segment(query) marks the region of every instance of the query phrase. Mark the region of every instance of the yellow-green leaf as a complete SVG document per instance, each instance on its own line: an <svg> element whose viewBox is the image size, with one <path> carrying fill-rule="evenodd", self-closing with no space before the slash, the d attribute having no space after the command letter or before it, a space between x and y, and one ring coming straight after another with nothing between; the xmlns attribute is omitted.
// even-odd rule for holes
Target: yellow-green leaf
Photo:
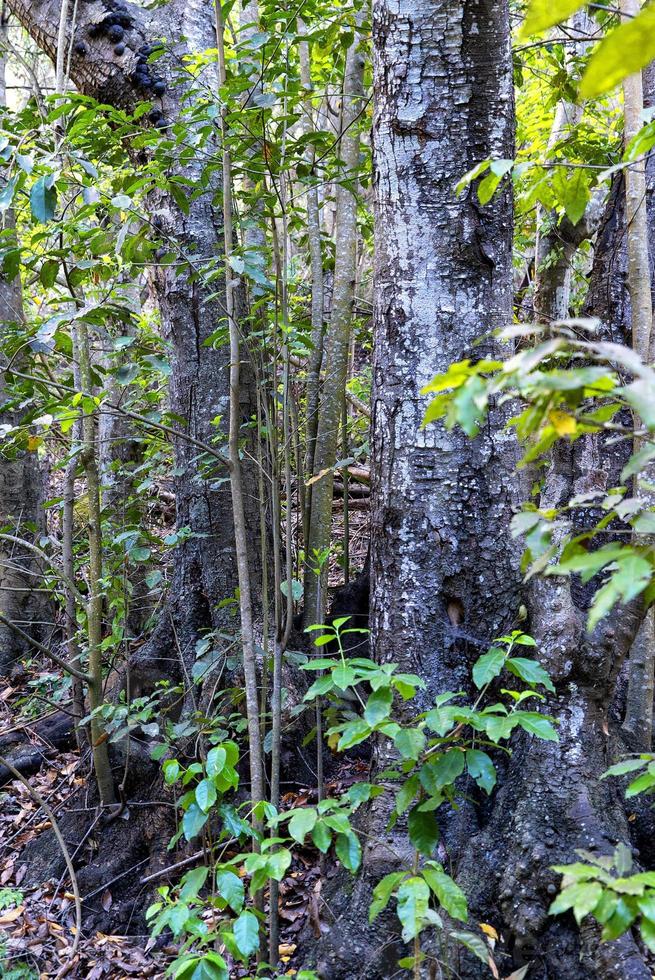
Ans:
<svg viewBox="0 0 655 980"><path fill-rule="evenodd" d="M609 91L626 77L641 70L655 58L655 6L651 5L644 8L637 17L620 25L603 39L594 53L580 84L580 97L587 100Z"/></svg>

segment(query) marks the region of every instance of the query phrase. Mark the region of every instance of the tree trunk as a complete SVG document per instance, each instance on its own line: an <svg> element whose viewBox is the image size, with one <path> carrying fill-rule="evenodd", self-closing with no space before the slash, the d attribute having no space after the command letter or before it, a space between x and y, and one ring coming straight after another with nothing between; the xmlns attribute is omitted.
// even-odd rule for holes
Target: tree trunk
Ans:
<svg viewBox="0 0 655 980"><path fill-rule="evenodd" d="M43 478L37 453L26 447L27 441L25 437L21 443L11 447L3 446L0 458L0 526L10 529L11 534L32 541L35 534L43 530ZM31 552L16 545L3 542L0 546L0 613L39 641L45 641L47 634L44 623L51 618L52 608L43 586L43 571ZM9 279L0 272L0 339L4 357L10 360L21 341L12 344L12 327L22 328L24 315L20 277ZM26 642L6 625L0 625L0 676L7 674L21 656L34 653ZM20 413L14 404L4 371L0 375L0 417L2 425L12 426L20 421ZM6 105L5 77L7 24L0 18L0 105ZM13 228L13 212L5 212L4 228Z"/></svg>
<svg viewBox="0 0 655 980"><path fill-rule="evenodd" d="M162 332L173 348L170 405L182 434L175 441L177 526L192 531L177 547L169 605L160 614L158 628L150 641L135 658L135 670L154 677L180 673L179 660L184 661L183 677L193 662L196 642L202 631L226 622L227 612L217 608L221 600L233 598L237 584L233 526L227 470L214 459L202 459L197 446L184 439L185 435L210 444L220 430L226 438L229 400L229 349L205 344L225 317L225 285L216 279L209 285L177 266L160 265L153 277L153 288L162 316ZM78 5L73 40L85 43L85 53L72 52L71 79L81 92L128 110L150 94L139 87L135 75L142 45L169 38L174 50L150 68L167 83L166 93L159 101L165 121L173 122L189 95L183 86L169 84L185 51L215 48L213 17L203 0L179 0L148 10L131 3L99 0ZM185 256L223 254L222 216L212 205L210 187L207 194L190 200L187 214L164 192L150 197L150 218L163 237ZM8 6L42 50L54 61L56 57L59 4L56 0L10 0ZM124 31L125 54L117 58L104 26L109 15L120 16ZM202 155L178 165L177 174L198 186L205 166ZM250 383L242 384L242 421L252 417ZM246 492L246 501L253 502L246 518L254 524L256 495ZM253 582L259 579L257 560L253 562ZM220 416L220 427L211 423Z"/></svg>
<svg viewBox="0 0 655 980"><path fill-rule="evenodd" d="M374 54L375 328L373 412L371 641L377 661L391 661L427 680L426 707L443 690L458 690L467 684L471 665L499 630L510 628L518 612L520 579L508 529L516 496L515 451L502 429L502 412L492 411L492 424L475 438L439 427L420 428L428 401L420 389L455 359L493 355L497 344L488 338L482 350L473 346L480 336L512 320L512 216L509 189L501 189L490 207L481 208L473 189L458 198L454 187L465 172L490 155L505 158L512 156L513 104L508 8L504 3L424 0L399 4L378 0L374 4ZM331 898L338 917L317 951L321 976L332 979L351 977L353 961L362 980L394 975L403 946L395 936L397 924L381 915L372 929L365 926L371 889L385 872L399 867L398 856L407 845L404 831L385 831L390 801L380 796L367 816L363 872L352 890L341 881L339 895Z"/></svg>
<svg viewBox="0 0 655 980"><path fill-rule="evenodd" d="M304 580L304 626L324 620L328 562L322 562L320 574L316 574L317 557L329 547L331 535L334 470L339 442L339 432L347 374L355 290L357 243L357 197L344 182L355 181L359 165L360 137L357 125L363 91L364 55L359 49L359 38L357 33L346 58L340 132L341 140L341 156L344 166L336 191L335 267L331 317L322 360L324 383L317 410L311 404L311 383L308 390L308 412L318 411L311 475L317 480L308 489L308 509L309 517Z"/></svg>

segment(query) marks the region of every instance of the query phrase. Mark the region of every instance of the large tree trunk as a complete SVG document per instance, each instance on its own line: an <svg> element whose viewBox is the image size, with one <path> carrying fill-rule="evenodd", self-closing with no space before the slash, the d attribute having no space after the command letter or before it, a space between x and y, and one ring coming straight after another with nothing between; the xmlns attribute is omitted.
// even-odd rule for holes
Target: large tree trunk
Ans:
<svg viewBox="0 0 655 980"><path fill-rule="evenodd" d="M14 445L8 439L0 449L0 527L14 535L32 541L36 532L43 530L43 478L37 453L27 447L27 438L23 437L22 442ZM43 571L32 552L11 542L1 542L0 547L0 613L38 641L46 641L48 634L45 622L51 618L52 608L43 585ZM20 277L10 279L0 272L0 339L4 356L10 359L18 353L21 342L19 332L24 320L23 300ZM0 676L8 673L19 658L33 653L26 641L8 626L0 625ZM0 420L2 425L13 426L20 422L20 412L6 383L5 373L0 371ZM6 24L0 20L0 105L6 105L5 73L6 69ZM13 227L13 212L5 212L4 228Z"/></svg>
<svg viewBox="0 0 655 980"><path fill-rule="evenodd" d="M642 745L634 744L635 733L621 728L622 703L614 697L617 677L639 630L642 614L639 608L618 608L589 635L585 626L591 591L567 579L535 579L528 590L529 626L559 692L548 708L560 719L558 744L523 738L514 753L488 822L473 840L461 866L461 879L479 916L492 923L504 934L515 967L531 961L529 977L540 980L556 976L560 980L646 980L651 973L630 933L613 943L601 944L598 929L585 922L580 930L571 919L547 917L547 909L560 883L550 866L573 861L578 847L608 855L619 842L638 844L645 855L652 849L640 839L652 835L652 819L638 803L630 809L640 817L630 825L620 784L598 779L611 763ZM599 231L585 312L602 320L601 334L616 342L630 344L631 315L627 273L626 214L623 178L616 178ZM541 507L559 506L575 495L615 487L631 447L587 436L571 446L562 444L553 455L538 502ZM649 204L649 220L651 227L655 212ZM640 691L633 691L636 700L644 702ZM655 173L651 162L649 178Z"/></svg>
<svg viewBox="0 0 655 980"><path fill-rule="evenodd" d="M237 584L231 504L226 468L184 436L210 444L219 431L227 432L229 385L229 351L226 345L217 349L205 344L225 317L225 287L216 278L208 285L177 264L159 266L152 279L162 318L162 329L173 350L169 402L181 435L175 441L177 526L193 532L176 550L170 601L161 614L155 635L135 658L134 669L142 675L140 683L173 673L187 678L195 655L195 644L202 631L225 623L227 614L217 608L221 600L233 597ZM169 38L171 53L146 70L167 82L166 94L156 101L168 123L175 120L189 95L183 86L169 84L186 51L216 48L213 14L202 0L177 0L151 10L117 0L97 0L78 5L73 39L86 45L84 53L72 52L71 79L83 93L127 109L153 94L136 77L142 45ZM215 173L207 193L190 200L188 214L181 210L169 194L153 194L149 203L153 225L181 256L223 255L222 212L212 204L212 191L221 185ZM53 0L12 0L7 5L46 54L55 60L60 5ZM176 173L198 187L207 158L200 154L180 164ZM118 18L125 31L125 53L116 57L106 31L109 17ZM251 418L250 385L242 384L243 420ZM255 505L255 494L246 493L246 499ZM217 417L223 418L219 429L211 422ZM257 520L254 505L250 517L253 523ZM209 85L211 72L202 76Z"/></svg>
<svg viewBox="0 0 655 980"><path fill-rule="evenodd" d="M492 410L492 424L471 441L461 432L421 426L427 402L420 389L454 360L497 352L493 338L476 348L478 337L510 322L512 305L512 215L509 189L501 189L490 207L481 208L473 188L459 198L454 187L465 172L489 156L505 158L512 156L513 102L508 10L505 3L425 0L397 3L374 1L374 41L375 333L373 422L371 627L375 658L393 662L427 680L426 707L438 692L466 687L471 665L491 638L514 623L520 604L518 563L508 530L516 498L515 451L502 430L502 413ZM337 920L318 952L322 977L351 978L353 961L358 962L358 978L382 978L395 973L402 946L394 936L397 925L381 916L372 929L364 929L372 885L397 864L406 831L384 832L390 802L381 796L368 816L363 872L352 895L342 888ZM465 807L452 829L453 841L470 831L471 810Z"/></svg>

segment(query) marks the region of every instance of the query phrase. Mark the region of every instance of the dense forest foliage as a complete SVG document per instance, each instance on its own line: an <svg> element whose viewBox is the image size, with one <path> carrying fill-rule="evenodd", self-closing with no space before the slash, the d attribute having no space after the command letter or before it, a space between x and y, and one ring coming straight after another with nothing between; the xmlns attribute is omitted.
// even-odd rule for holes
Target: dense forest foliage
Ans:
<svg viewBox="0 0 655 980"><path fill-rule="evenodd" d="M655 4L561 0L332 0L2 0L0 27L0 978L102 978L369 980L406 976L434 980L650 980L655 974L655 721L655 328Z"/></svg>

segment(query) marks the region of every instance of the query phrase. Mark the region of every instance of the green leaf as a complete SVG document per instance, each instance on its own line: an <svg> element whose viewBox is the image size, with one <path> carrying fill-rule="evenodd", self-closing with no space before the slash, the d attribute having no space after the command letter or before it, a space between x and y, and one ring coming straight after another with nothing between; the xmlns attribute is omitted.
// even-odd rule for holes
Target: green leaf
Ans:
<svg viewBox="0 0 655 980"><path fill-rule="evenodd" d="M357 835L352 831L349 832L337 834L335 845L335 849L341 863L351 872L356 872L361 862L361 847Z"/></svg>
<svg viewBox="0 0 655 980"><path fill-rule="evenodd" d="M38 179L33 186L30 193L30 205L31 211L35 219L41 223L46 223L54 217L57 203L57 192L53 185L53 175L48 175Z"/></svg>
<svg viewBox="0 0 655 980"><path fill-rule="evenodd" d="M432 854L440 836L436 819L433 812L421 811L417 806L408 815L408 827L410 840L415 849L429 858Z"/></svg>
<svg viewBox="0 0 655 980"><path fill-rule="evenodd" d="M655 954L655 922L647 918L643 918L640 924L640 930L642 939L650 951Z"/></svg>
<svg viewBox="0 0 655 980"><path fill-rule="evenodd" d="M332 837L330 830L322 820L318 820L312 830L311 834L313 842L321 853L327 853L331 843Z"/></svg>
<svg viewBox="0 0 655 980"><path fill-rule="evenodd" d="M465 753L455 748L448 750L445 754L424 763L420 771L420 782L430 795L437 795L447 786L451 786L464 770L465 764Z"/></svg>
<svg viewBox="0 0 655 980"><path fill-rule="evenodd" d="M390 687L381 687L376 691L372 692L367 701L363 716L370 726L374 726L388 717L391 707L393 699L393 695Z"/></svg>
<svg viewBox="0 0 655 980"><path fill-rule="evenodd" d="M452 878L444 872L442 866L434 862L429 862L422 872L423 876L442 907L454 918L464 921L468 918L467 900L463 892Z"/></svg>
<svg viewBox="0 0 655 980"><path fill-rule="evenodd" d="M216 884L219 895L224 899L227 904L235 913L239 913L243 906L245 895L244 883L235 873L229 870L219 870L216 874Z"/></svg>
<svg viewBox="0 0 655 980"><path fill-rule="evenodd" d="M547 0L531 0L527 12L525 20L520 32L519 36L524 38L536 33L540 33L555 25L568 19L570 15L584 5L587 0Z"/></svg>
<svg viewBox="0 0 655 980"><path fill-rule="evenodd" d="M233 933L238 948L245 960L257 951L259 947L259 924L256 916L248 910L244 910L235 921L233 925Z"/></svg>
<svg viewBox="0 0 655 980"><path fill-rule="evenodd" d="M355 745L360 743L370 736L371 732L371 728L364 719L356 719L346 725L339 740L338 747L340 752Z"/></svg>
<svg viewBox="0 0 655 980"><path fill-rule="evenodd" d="M9 209L12 205L15 193L19 180L19 176L16 176L5 183L0 194L0 212L3 212Z"/></svg>
<svg viewBox="0 0 655 980"><path fill-rule="evenodd" d="M610 941L615 939L625 933L635 919L637 914L633 908L625 899L621 898L617 903L614 912L604 926L601 936L603 941Z"/></svg>
<svg viewBox="0 0 655 980"><path fill-rule="evenodd" d="M628 759L613 765L600 776L601 780L610 776L621 776L644 767L650 760L649 758L645 759Z"/></svg>
<svg viewBox="0 0 655 980"><path fill-rule="evenodd" d="M216 801L217 797L216 787L210 779L203 779L196 788L195 793L196 802L201 810L206 814Z"/></svg>
<svg viewBox="0 0 655 980"><path fill-rule="evenodd" d="M551 723L548 719L537 712L517 711L512 716L525 731L536 736L541 739L551 741L558 741L558 736Z"/></svg>
<svg viewBox="0 0 655 980"><path fill-rule="evenodd" d="M630 783L626 790L625 794L626 798L631 798L649 790L655 785L655 774L650 771L652 764L650 765L649 770Z"/></svg>
<svg viewBox="0 0 655 980"><path fill-rule="evenodd" d="M332 679L334 683L339 689L344 690L355 683L356 677L354 670L350 667L346 665L341 665L332 670Z"/></svg>
<svg viewBox="0 0 655 980"><path fill-rule="evenodd" d="M289 821L288 828L290 836L299 843L302 844L306 835L312 830L316 823L317 819L317 814L315 808L303 808L296 811Z"/></svg>
<svg viewBox="0 0 655 980"><path fill-rule="evenodd" d="M540 685L554 693L555 689L547 672L540 664L533 660L525 658L513 658L506 660L506 666L509 671L523 680L532 686Z"/></svg>
<svg viewBox="0 0 655 980"><path fill-rule="evenodd" d="M484 940L476 934L464 931L451 931L450 936L463 945L481 961L487 966L489 965L490 957L488 946Z"/></svg>
<svg viewBox="0 0 655 980"><path fill-rule="evenodd" d="M471 749L466 751L466 765L470 775L480 787L490 794L496 783L496 772L495 767L491 759L485 751Z"/></svg>
<svg viewBox="0 0 655 980"><path fill-rule="evenodd" d="M210 950L200 957L192 956L184 960L176 969L173 975L176 980L228 980L228 972L226 963L221 955Z"/></svg>
<svg viewBox="0 0 655 980"><path fill-rule="evenodd" d="M418 935L423 927L429 907L430 889L422 877L413 876L406 880L400 885L397 895L397 911L398 917L403 927L402 932L402 938L404 942L408 942Z"/></svg>
<svg viewBox="0 0 655 980"><path fill-rule="evenodd" d="M198 867L184 875L180 892L180 898L186 900L196 897L201 889L204 885L210 869L206 867Z"/></svg>
<svg viewBox="0 0 655 980"><path fill-rule="evenodd" d="M419 787L419 778L418 773L414 773L408 778L398 791L396 795L395 808L398 815L402 815L407 809L415 797Z"/></svg>
<svg viewBox="0 0 655 980"><path fill-rule="evenodd" d="M479 689L483 687L500 674L503 668L506 654L504 650L498 647L492 646L487 653L483 654L474 664L472 674L474 682Z"/></svg>
<svg viewBox="0 0 655 980"><path fill-rule="evenodd" d="M593 54L580 84L580 97L584 99L594 98L607 92L629 75L638 72L655 58L655 9L651 4L644 7L636 17L619 25L603 39Z"/></svg>
<svg viewBox="0 0 655 980"><path fill-rule="evenodd" d="M584 215L591 196L589 188L589 180L583 168L577 168L572 171L567 168L558 168L554 176L552 182L553 189L557 195L559 201L571 223L576 226Z"/></svg>
<svg viewBox="0 0 655 980"><path fill-rule="evenodd" d="M577 922L578 923L597 906L601 898L603 889L599 882L579 881L563 889L550 905L549 915L556 915L572 909Z"/></svg>
<svg viewBox="0 0 655 980"><path fill-rule="evenodd" d="M267 868L269 876L278 881L283 879L291 863L292 857L290 851L285 848L281 848L268 856L267 861Z"/></svg>
<svg viewBox="0 0 655 980"><path fill-rule="evenodd" d="M189 841L201 831L208 819L208 815L201 810L196 803L192 803L186 811L183 818L182 825L185 838Z"/></svg>
<svg viewBox="0 0 655 980"><path fill-rule="evenodd" d="M207 774L212 777L220 774L225 766L227 759L227 750L222 746L216 746L210 750L207 756L206 769Z"/></svg>
<svg viewBox="0 0 655 980"><path fill-rule="evenodd" d="M393 739L396 748L404 759L418 760L425 748L425 735L421 729L415 728L406 728L397 732Z"/></svg>
<svg viewBox="0 0 655 980"><path fill-rule="evenodd" d="M369 910L369 922L372 923L380 913L386 907L393 892L406 875L404 871L388 873L373 889L373 898Z"/></svg>

